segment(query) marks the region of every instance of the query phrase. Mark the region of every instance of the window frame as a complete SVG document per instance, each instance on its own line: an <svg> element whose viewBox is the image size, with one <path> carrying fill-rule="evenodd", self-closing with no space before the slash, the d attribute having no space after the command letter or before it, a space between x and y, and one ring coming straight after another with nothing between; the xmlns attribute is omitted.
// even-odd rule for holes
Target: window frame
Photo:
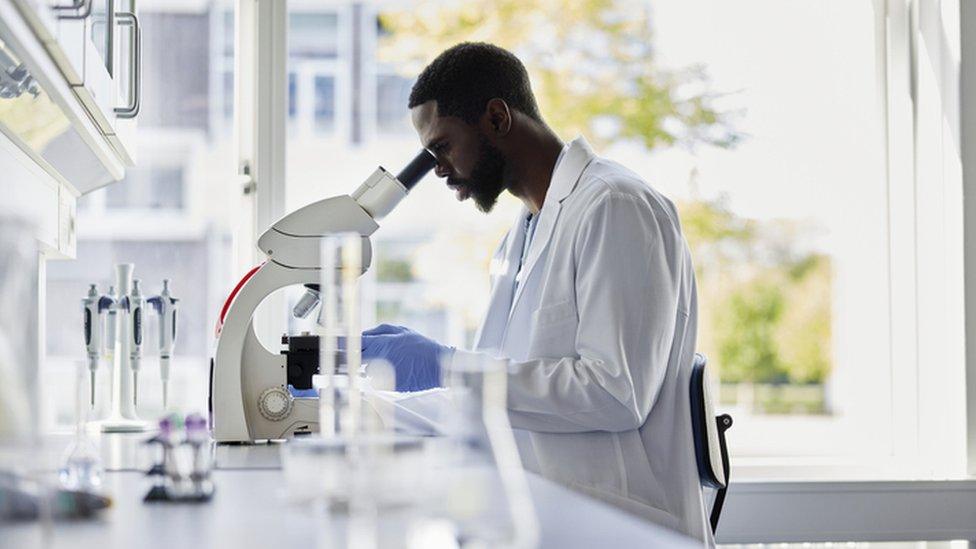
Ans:
<svg viewBox="0 0 976 549"><path fill-rule="evenodd" d="M716 541L727 543L862 541L907 541L976 540L976 530L971 511L976 492L976 433L976 345L965 344L976 339L976 292L976 225L963 223L976 214L976 201L963 201L964 195L976 196L976 176L963 177L965 166L976 167L976 147L963 138L976 131L976 99L976 60L962 52L976 50L976 6L955 0L873 0L884 68L879 91L884 99L887 146L887 174L889 189L890 313L893 420L895 427L890 461L908 480L832 481L735 481L735 472ZM920 480L926 477L951 480Z"/></svg>
<svg viewBox="0 0 976 549"><path fill-rule="evenodd" d="M295 114L288 117L288 132L298 138L340 139L349 134L351 124L350 115L348 84L349 62L345 59L294 59L290 61L288 75L294 75L296 84L295 105ZM315 114L316 90L314 81L319 77L327 77L333 79L333 104L334 116L331 130L319 130Z"/></svg>

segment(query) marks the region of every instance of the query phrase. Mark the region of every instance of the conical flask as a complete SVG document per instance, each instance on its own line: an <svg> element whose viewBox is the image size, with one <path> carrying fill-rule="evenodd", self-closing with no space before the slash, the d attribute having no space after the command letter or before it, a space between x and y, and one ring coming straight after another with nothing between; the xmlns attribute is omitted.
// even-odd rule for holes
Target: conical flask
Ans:
<svg viewBox="0 0 976 549"><path fill-rule="evenodd" d="M442 367L442 384L446 389L447 413L443 415L444 436L431 439L432 480L437 494L433 510L435 515L449 520L453 525L459 547L536 547L538 538L538 525L523 469L507 414L506 403L506 362L492 359L486 355L477 355L474 359L450 360Z"/></svg>

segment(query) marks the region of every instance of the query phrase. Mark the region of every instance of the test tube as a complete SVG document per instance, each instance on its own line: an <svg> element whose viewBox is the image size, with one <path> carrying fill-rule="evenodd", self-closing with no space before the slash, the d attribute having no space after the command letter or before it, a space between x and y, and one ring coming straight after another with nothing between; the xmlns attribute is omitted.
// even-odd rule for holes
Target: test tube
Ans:
<svg viewBox="0 0 976 549"><path fill-rule="evenodd" d="M454 361L442 370L442 386L446 387L443 438L429 440L429 468L434 472L429 480L436 514L441 514L453 523L460 536L486 546L536 547L538 539L538 524L507 412L507 370L505 361L481 355L470 360Z"/></svg>
<svg viewBox="0 0 976 549"><path fill-rule="evenodd" d="M326 438L333 437L339 432L354 433L359 431L361 423L361 401L359 383L359 371L361 363L361 346L360 307L358 281L363 266L363 237L357 233L341 233L324 237L321 246L321 274L322 320L318 325L320 340L320 374L321 378L319 419L321 435Z"/></svg>

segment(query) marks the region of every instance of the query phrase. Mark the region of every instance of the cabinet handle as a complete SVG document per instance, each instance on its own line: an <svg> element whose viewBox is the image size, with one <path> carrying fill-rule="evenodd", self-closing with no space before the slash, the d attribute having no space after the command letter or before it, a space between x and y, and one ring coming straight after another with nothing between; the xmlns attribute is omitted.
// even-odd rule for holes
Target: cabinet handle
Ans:
<svg viewBox="0 0 976 549"><path fill-rule="evenodd" d="M141 105L141 86L142 82L141 73L141 29L138 18L134 12L117 12L115 16L118 24L123 26L132 27L132 38L130 42L129 103L123 107L117 107L113 110L119 119L132 119L138 115Z"/></svg>
<svg viewBox="0 0 976 549"><path fill-rule="evenodd" d="M61 5L51 6L51 9L58 10L76 10L80 8L85 4L85 0L74 0L68 5Z"/></svg>
<svg viewBox="0 0 976 549"><path fill-rule="evenodd" d="M52 9L59 11L77 11L76 13L66 14L57 14L58 19L71 20L87 19L91 14L94 0L73 0L70 6L56 6Z"/></svg>

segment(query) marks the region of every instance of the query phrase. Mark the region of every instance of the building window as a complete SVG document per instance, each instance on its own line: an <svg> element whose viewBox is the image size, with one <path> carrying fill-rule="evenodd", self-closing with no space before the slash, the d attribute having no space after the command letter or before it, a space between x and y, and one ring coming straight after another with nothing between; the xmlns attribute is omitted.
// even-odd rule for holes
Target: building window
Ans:
<svg viewBox="0 0 976 549"><path fill-rule="evenodd" d="M129 169L124 180L118 184L106 187L106 208L114 210L135 209L166 210L181 210L185 207L184 188L184 170L182 166L146 166Z"/></svg>
<svg viewBox="0 0 976 549"><path fill-rule="evenodd" d="M288 116L290 120L296 118L298 111L298 80L297 75L293 72L289 72L288 77Z"/></svg>
<svg viewBox="0 0 976 549"><path fill-rule="evenodd" d="M335 127L336 110L335 77L328 75L316 75L314 78L314 111L315 129L320 132L330 133L334 131Z"/></svg>
<svg viewBox="0 0 976 549"><path fill-rule="evenodd" d="M290 12L288 19L288 49L290 58L316 59L335 58L339 55L339 15L333 11L324 11L322 12Z"/></svg>
<svg viewBox="0 0 976 549"><path fill-rule="evenodd" d="M411 128L407 106L410 93L414 80L395 73L381 73L377 75L376 88L376 99L377 129L379 133L389 133L393 134L409 132Z"/></svg>

